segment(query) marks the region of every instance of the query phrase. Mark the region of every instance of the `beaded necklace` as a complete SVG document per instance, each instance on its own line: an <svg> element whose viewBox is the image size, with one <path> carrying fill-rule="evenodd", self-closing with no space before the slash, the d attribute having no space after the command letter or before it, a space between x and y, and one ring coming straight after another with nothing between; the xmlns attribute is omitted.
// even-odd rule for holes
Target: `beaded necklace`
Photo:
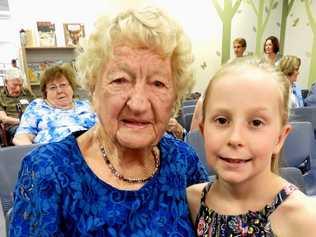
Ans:
<svg viewBox="0 0 316 237"><path fill-rule="evenodd" d="M149 177L145 178L127 178L118 172L108 158L104 146L103 147L100 143L100 149L104 160L106 164L109 168L112 174L118 179L131 184L140 183L144 183L151 179L154 176L158 169L160 164L159 150L158 149L155 145L152 150L152 153L154 157L155 166L153 171Z"/></svg>

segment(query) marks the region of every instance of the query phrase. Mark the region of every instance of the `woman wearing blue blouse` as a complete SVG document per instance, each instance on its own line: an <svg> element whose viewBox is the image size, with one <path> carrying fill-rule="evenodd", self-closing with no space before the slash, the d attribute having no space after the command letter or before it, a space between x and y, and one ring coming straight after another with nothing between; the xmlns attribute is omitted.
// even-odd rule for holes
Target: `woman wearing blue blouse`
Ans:
<svg viewBox="0 0 316 237"><path fill-rule="evenodd" d="M98 117L97 125L83 134L73 134L58 142L44 145L35 150L24 158L16 187L10 232L11 236L193 236L194 232L189 217L189 211L186 200L185 188L189 185L207 180L207 173L192 148L181 141L169 136L164 136L169 119L176 111L193 83L191 67L193 61L190 43L180 27L163 12L154 8L147 8L140 10L129 10L121 13L111 20L102 17L97 21L96 28L84 46L81 54L78 59L78 70L92 96L92 103Z"/></svg>
<svg viewBox="0 0 316 237"><path fill-rule="evenodd" d="M96 120L96 116L91 107L90 103L85 100L74 99L74 92L76 88L76 79L74 71L70 65L64 64L66 65L55 65L45 70L41 77L41 83L40 85L43 99L39 98L32 101L27 107L21 118L21 120L12 142L16 145L23 145L35 143L46 143L60 141L71 133L77 131L86 130L95 125Z"/></svg>

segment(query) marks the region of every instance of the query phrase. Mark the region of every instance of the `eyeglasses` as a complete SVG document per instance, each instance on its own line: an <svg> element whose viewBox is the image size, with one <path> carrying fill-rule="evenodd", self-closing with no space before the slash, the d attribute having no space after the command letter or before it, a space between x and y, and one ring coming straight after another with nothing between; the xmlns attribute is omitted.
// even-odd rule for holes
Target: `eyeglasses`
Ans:
<svg viewBox="0 0 316 237"><path fill-rule="evenodd" d="M70 84L68 83L62 83L58 85L54 84L47 86L47 90L52 92L56 92L58 88L62 90L64 90L68 88Z"/></svg>

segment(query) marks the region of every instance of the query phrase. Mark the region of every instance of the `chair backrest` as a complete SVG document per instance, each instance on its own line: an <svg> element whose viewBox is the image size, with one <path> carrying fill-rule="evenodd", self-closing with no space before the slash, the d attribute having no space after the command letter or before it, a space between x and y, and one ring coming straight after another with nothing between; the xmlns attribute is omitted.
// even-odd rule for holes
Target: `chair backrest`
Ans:
<svg viewBox="0 0 316 237"><path fill-rule="evenodd" d="M306 193L306 191L303 174L301 173L300 169L299 169L295 167L281 167L280 170L280 175L289 182L293 184L297 187L303 192Z"/></svg>
<svg viewBox="0 0 316 237"><path fill-rule="evenodd" d="M293 108L291 111L290 117L290 121L308 121L312 123L312 125L314 133L314 137L316 140L316 107L302 107L298 108Z"/></svg>
<svg viewBox="0 0 316 237"><path fill-rule="evenodd" d="M193 113L187 113L189 114L184 114L182 119L183 123L183 126L186 130L187 131L189 132L190 131L191 123L193 115Z"/></svg>
<svg viewBox="0 0 316 237"><path fill-rule="evenodd" d="M30 151L34 148L38 146L38 144L31 144L33 145L29 145L17 146L7 147L0 149L0 193L9 193L13 191L17 178L18 170L19 172L21 162L24 156Z"/></svg>
<svg viewBox="0 0 316 237"><path fill-rule="evenodd" d="M186 106L182 106L181 111L181 112L183 115L191 113L193 114L195 107L195 105L188 105Z"/></svg>
<svg viewBox="0 0 316 237"><path fill-rule="evenodd" d="M282 167L299 167L306 162L310 164L312 144L313 138L313 131L311 122L291 122L293 129L286 139L283 149L281 163Z"/></svg>
<svg viewBox="0 0 316 237"><path fill-rule="evenodd" d="M204 139L202 135L199 130L193 130L195 131L190 131L187 135L185 139L185 142L191 145L195 150L200 160L207 170L209 175L214 175L214 170L208 166L206 159L204 144Z"/></svg>
<svg viewBox="0 0 316 237"><path fill-rule="evenodd" d="M182 106L186 106L195 105L197 101L196 99L192 99L188 100L184 100L182 104Z"/></svg>

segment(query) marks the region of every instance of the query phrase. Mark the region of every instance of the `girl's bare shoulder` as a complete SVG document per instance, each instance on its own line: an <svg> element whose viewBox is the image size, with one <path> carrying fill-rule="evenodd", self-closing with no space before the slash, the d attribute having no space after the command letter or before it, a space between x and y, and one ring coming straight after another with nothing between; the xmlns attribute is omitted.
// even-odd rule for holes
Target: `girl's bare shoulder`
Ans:
<svg viewBox="0 0 316 237"><path fill-rule="evenodd" d="M187 195L187 199L189 206L191 214L192 220L195 220L195 216L196 217L200 206L201 200L201 196L203 188L208 184L206 183L200 183L202 184L197 184L190 186L186 189Z"/></svg>
<svg viewBox="0 0 316 237"><path fill-rule="evenodd" d="M316 198L307 196L299 190L296 190L280 205L275 212L275 215L272 215L272 223L275 222L275 228L285 234L281 234L281 236L314 236L316 227Z"/></svg>

